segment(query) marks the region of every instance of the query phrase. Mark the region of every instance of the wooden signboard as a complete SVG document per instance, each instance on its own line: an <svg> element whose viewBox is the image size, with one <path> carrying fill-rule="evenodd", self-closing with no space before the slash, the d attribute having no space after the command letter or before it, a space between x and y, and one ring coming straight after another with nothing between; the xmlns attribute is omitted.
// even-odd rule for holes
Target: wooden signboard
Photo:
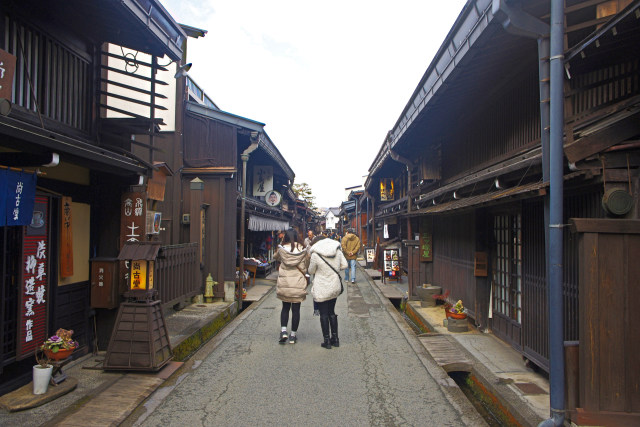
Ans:
<svg viewBox="0 0 640 427"><path fill-rule="evenodd" d="M41 196L35 196L34 213L39 220L34 220L31 225L24 227L22 258L20 276L21 289L19 295L19 311L18 338L16 359L20 360L33 355L34 351L47 339L48 304L49 296L48 264L49 247L48 198Z"/></svg>
<svg viewBox="0 0 640 427"><path fill-rule="evenodd" d="M474 269L474 276L479 277L487 277L488 273L488 256L487 252L475 252Z"/></svg>
<svg viewBox="0 0 640 427"><path fill-rule="evenodd" d="M430 220L423 218L420 224L420 237L419 241L420 259L421 262L429 262L433 260L432 224Z"/></svg>
<svg viewBox="0 0 640 427"><path fill-rule="evenodd" d="M4 98L10 100L12 99L12 90L14 73L16 62L16 56L10 54L4 50L0 49L0 98Z"/></svg>
<svg viewBox="0 0 640 427"><path fill-rule="evenodd" d="M73 240L72 217L72 201L71 197L62 197L61 227L60 236L60 277L68 277L73 276Z"/></svg>

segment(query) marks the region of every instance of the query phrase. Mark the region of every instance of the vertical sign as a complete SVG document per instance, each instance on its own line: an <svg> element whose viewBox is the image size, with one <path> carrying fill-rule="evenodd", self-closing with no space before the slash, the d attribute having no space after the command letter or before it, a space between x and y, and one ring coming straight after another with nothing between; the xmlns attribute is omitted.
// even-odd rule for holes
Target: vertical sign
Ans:
<svg viewBox="0 0 640 427"><path fill-rule="evenodd" d="M62 197L62 203L60 241L60 277L68 277L73 276L73 243L72 220L72 201L71 197Z"/></svg>
<svg viewBox="0 0 640 427"><path fill-rule="evenodd" d="M273 166L254 166L253 175L253 196L265 196L267 192L273 190Z"/></svg>
<svg viewBox="0 0 640 427"><path fill-rule="evenodd" d="M19 172L8 169L6 177L6 225L11 226L26 226L36 219L33 214L34 212L34 203L37 177L35 173Z"/></svg>
<svg viewBox="0 0 640 427"><path fill-rule="evenodd" d="M120 244L120 250L128 242L142 242L146 240L146 192L129 192L123 194L121 205L121 221ZM124 285L128 288L130 284L129 261L120 261L120 286Z"/></svg>
<svg viewBox="0 0 640 427"><path fill-rule="evenodd" d="M4 50L0 49L0 98L4 98L10 100L12 99L12 93L13 79L16 61L16 56L10 54Z"/></svg>
<svg viewBox="0 0 640 427"><path fill-rule="evenodd" d="M49 286L48 275L49 235L48 231L48 198L40 196L36 196L34 206L33 219L31 225L24 228L22 253L20 273L20 293L17 356L18 361L33 354L36 349L46 340L47 329L48 293Z"/></svg>
<svg viewBox="0 0 640 427"><path fill-rule="evenodd" d="M426 218L423 218L420 224L420 237L419 241L420 247L420 261L433 261L432 232L431 221Z"/></svg>

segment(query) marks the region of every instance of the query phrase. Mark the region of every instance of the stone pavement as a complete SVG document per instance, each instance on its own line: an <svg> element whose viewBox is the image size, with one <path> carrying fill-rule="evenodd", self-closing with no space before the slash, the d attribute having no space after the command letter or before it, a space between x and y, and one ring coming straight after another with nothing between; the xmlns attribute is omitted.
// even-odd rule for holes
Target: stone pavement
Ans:
<svg viewBox="0 0 640 427"><path fill-rule="evenodd" d="M508 345L490 333L480 332L470 324L468 332L449 332L443 324L445 317L443 307L421 307L420 301L408 301L407 306L408 317L429 329L430 333L419 335L421 343L439 365L448 372L455 371L466 371L477 377L480 381L512 414L521 425L535 426L549 417L549 383L546 377L526 367L520 354ZM389 281L384 284L378 280L373 281L382 294L406 296L407 288L405 277L401 283ZM365 270L376 277L380 273Z"/></svg>
<svg viewBox="0 0 640 427"><path fill-rule="evenodd" d="M45 395L34 396L31 392L31 384L26 385L23 390L10 393L0 397L0 425L40 426L45 425L86 426L115 425L119 423L166 380L180 366L182 362L171 362L158 373L148 373L105 371L100 369L105 355L104 351L96 355L86 355L69 363L64 369L69 379L56 387L51 386ZM165 313L165 319L174 355L174 360L185 360L234 318L236 303L220 302L211 303L194 303L179 311ZM249 289L247 299L254 301L258 300L273 288L274 280L257 278L255 286ZM21 410L24 406L38 405L28 410ZM76 388L66 386L77 383ZM61 395L62 390L67 394Z"/></svg>
<svg viewBox="0 0 640 427"><path fill-rule="evenodd" d="M491 334L482 333L472 328L466 333L450 333L442 324L444 313L441 307L421 308L419 302L410 301L407 309L433 333L418 336L415 342L424 349L413 348L417 352L426 351L429 358L446 371L459 370L471 372L508 408L522 425L536 425L549 415L548 381L542 376L525 367L521 357L517 352ZM77 388L62 397L38 407L20 412L9 412L5 409L0 410L0 425L38 426L43 425L116 425L126 420L147 398L181 372L181 362L172 362L159 373L137 373L107 372L99 369L104 353L96 355L88 355L69 364L65 369L68 376L78 381ZM172 346L182 360L187 358L223 327L233 320L233 303L218 302L211 304L193 304L178 312L167 314L166 319ZM406 283L389 282L385 283L366 277L381 301L385 302L397 322L404 322L390 304L388 298L397 298L406 293ZM247 302L260 301L273 289L277 273L267 279L257 279L255 286L248 290ZM452 364L450 357L442 354L442 347L450 350L455 347L458 360ZM231 333L226 331L214 340L218 344ZM350 295L356 302L358 296L349 285ZM359 269L358 283L363 281L363 269ZM120 402L104 408L105 401ZM407 328L400 328L403 334L408 336ZM373 277L380 273L368 271ZM353 316L358 316L356 308Z"/></svg>

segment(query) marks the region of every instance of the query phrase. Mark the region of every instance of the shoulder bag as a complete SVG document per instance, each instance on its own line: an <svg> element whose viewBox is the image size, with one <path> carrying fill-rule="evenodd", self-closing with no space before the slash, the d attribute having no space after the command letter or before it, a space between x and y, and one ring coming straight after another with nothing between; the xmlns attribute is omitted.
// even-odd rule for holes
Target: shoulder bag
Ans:
<svg viewBox="0 0 640 427"><path fill-rule="evenodd" d="M339 272L332 266L331 266L325 258L319 254L316 254L338 275L340 282L340 287L341 285L340 291L340 295L343 293L344 289L342 282L341 276Z"/></svg>

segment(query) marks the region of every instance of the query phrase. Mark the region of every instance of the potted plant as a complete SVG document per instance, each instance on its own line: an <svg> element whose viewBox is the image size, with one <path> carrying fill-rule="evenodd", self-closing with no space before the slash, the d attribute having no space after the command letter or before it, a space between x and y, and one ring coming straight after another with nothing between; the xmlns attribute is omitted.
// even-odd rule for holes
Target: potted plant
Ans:
<svg viewBox="0 0 640 427"><path fill-rule="evenodd" d="M68 358L79 345L77 342L72 339L73 330L66 330L61 328L52 336L44 342L41 348L47 358L54 360L62 360Z"/></svg>
<svg viewBox="0 0 640 427"><path fill-rule="evenodd" d="M32 374L33 376L33 394L43 394L47 392L52 374L53 366L50 359L41 351L36 350L35 356L37 364L33 366Z"/></svg>
<svg viewBox="0 0 640 427"><path fill-rule="evenodd" d="M458 300L456 304L449 308L447 312L447 317L449 317L457 319L465 319L467 316L466 312L465 314L465 309L463 305L462 300Z"/></svg>

